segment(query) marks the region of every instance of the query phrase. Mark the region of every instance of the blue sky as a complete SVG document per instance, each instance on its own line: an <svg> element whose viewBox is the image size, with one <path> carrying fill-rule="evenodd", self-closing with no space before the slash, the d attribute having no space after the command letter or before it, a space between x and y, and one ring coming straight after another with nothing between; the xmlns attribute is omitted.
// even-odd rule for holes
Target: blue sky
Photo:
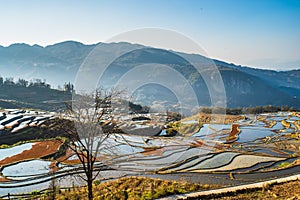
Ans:
<svg viewBox="0 0 300 200"><path fill-rule="evenodd" d="M289 69L300 68L300 0L176 0L112 0L108 1L48 0L0 0L0 45L5 46L15 43L39 44L43 46L67 40L74 40L86 43L95 43L105 41L113 36L123 32L146 27L153 27L177 31L189 37L199 44L206 52L208 56L214 58L237 64L261 68L282 69Z"/></svg>

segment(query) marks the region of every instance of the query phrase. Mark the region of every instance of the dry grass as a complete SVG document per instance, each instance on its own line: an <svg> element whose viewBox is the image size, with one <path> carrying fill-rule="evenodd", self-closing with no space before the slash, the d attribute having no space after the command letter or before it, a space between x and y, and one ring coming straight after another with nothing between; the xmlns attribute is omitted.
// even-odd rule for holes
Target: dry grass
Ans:
<svg viewBox="0 0 300 200"><path fill-rule="evenodd" d="M215 188L217 186L194 184L190 183L181 181L171 181L158 179L139 177L128 177L126 178L121 178L117 180L102 183L94 184L94 199L96 200L105 199L109 200L118 199L122 200L128 199L132 200L147 199L152 199L169 195L175 194L179 194L207 189ZM63 191L56 195L56 199L65 200L87 199L87 188L73 188L72 189Z"/></svg>
<svg viewBox="0 0 300 200"><path fill-rule="evenodd" d="M197 116L201 123L221 123L230 124L236 122L240 120L244 120L245 118L245 116L237 115L233 115L225 114L227 115L217 114L211 114L199 113Z"/></svg>
<svg viewBox="0 0 300 200"><path fill-rule="evenodd" d="M269 186L267 186L259 190L253 191L244 192L239 194L237 193L232 194L221 197L211 197L206 199L234 200L254 199L259 200L271 200L275 199L294 200L300 199L300 180L296 181L288 182L286 183Z"/></svg>

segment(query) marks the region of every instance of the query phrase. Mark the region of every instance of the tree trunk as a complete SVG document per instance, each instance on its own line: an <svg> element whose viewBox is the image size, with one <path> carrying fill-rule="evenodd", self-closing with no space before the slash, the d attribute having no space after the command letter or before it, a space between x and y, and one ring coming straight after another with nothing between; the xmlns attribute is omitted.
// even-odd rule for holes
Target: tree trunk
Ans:
<svg viewBox="0 0 300 200"><path fill-rule="evenodd" d="M88 170L86 175L87 175L88 192L88 199L91 200L93 199L93 187L92 189L93 183L93 166L91 162L91 159L92 157L89 151L87 151L87 168Z"/></svg>
<svg viewBox="0 0 300 200"><path fill-rule="evenodd" d="M88 178L88 199L91 200L93 199L93 190L92 186L93 182L92 179Z"/></svg>

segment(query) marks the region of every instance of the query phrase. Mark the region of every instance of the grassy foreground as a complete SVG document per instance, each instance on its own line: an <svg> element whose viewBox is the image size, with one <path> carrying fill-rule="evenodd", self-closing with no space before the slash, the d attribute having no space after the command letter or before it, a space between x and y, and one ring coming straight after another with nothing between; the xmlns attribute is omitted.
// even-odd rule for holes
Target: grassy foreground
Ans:
<svg viewBox="0 0 300 200"><path fill-rule="evenodd" d="M153 199L170 195L186 193L217 188L219 186L213 185L206 185L194 184L182 181L169 181L158 179L139 177L127 177L129 178L124 178L99 184L94 184L94 195L96 200L101 199L133 199L131 200L140 199ZM286 199L293 200L300 199L300 180L294 181L279 184L267 185L261 189L240 191L235 193L224 194L216 196L200 197L194 199L209 199L232 200L239 200L250 199L263 200L267 199L271 200L276 199ZM62 192L56 196L56 199L66 200L77 199L87 199L87 192L86 188L77 188L72 190Z"/></svg>
<svg viewBox="0 0 300 200"><path fill-rule="evenodd" d="M135 200L142 199L153 199L174 194L180 194L184 193L197 191L202 190L206 190L215 188L218 186L208 185L194 184L183 181L171 181L151 178L137 177L127 177L101 183L97 181L95 181L93 189L94 191L94 200L107 199L107 200L120 199L118 200L127 199ZM87 187L75 188L77 187L66 190L60 191L55 194L55 199L62 200L76 200L87 199ZM44 195L38 199L42 199L47 200L53 198L53 196Z"/></svg>
<svg viewBox="0 0 300 200"><path fill-rule="evenodd" d="M270 185L258 190L250 191L246 191L237 193L225 194L226 195L212 197L202 198L200 199L208 199L229 200L242 200L246 199L265 200L271 200L275 199L286 200L296 200L300 199L300 180L296 180L298 181L293 181L285 183Z"/></svg>

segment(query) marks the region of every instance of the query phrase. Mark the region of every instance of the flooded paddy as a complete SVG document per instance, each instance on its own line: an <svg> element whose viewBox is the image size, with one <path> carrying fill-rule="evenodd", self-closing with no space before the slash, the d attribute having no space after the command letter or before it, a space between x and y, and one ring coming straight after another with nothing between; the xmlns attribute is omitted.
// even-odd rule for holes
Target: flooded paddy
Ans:
<svg viewBox="0 0 300 200"><path fill-rule="evenodd" d="M2 160L7 157L10 157L23 152L23 151L31 149L34 143L27 143L13 147L9 148L4 148L0 149L0 160Z"/></svg>
<svg viewBox="0 0 300 200"><path fill-rule="evenodd" d="M30 160L32 161L21 162L17 164L9 166L4 168L2 172L2 175L9 179L18 180L23 180L29 177L30 176L36 176L36 175L48 173L50 170L50 168L49 167L51 162L50 161L40 160Z"/></svg>
<svg viewBox="0 0 300 200"><path fill-rule="evenodd" d="M296 134L300 132L296 125L300 119L295 113L271 113L248 117L247 119L225 124L214 124L204 123L198 132L188 136L179 135L172 137L165 137L167 131L163 130L159 136L144 136L121 134L113 134L105 143L112 146L111 150L115 155L111 155L107 151L103 157L111 159L117 154L118 162L110 164L111 170L100 178L118 177L121 171L121 175L128 174L137 174L151 176L150 174L154 172L153 176L167 177L170 179L177 179L178 174L193 174L193 180L197 178L205 183L206 179L199 179L209 173L211 177L223 176L222 182L230 183L234 182L238 183L247 182L247 177L251 177L253 182L253 176L270 178L267 173L275 175L278 170L278 176L283 176L290 173L298 173L294 169L298 166L299 162L300 141L289 136L292 134ZM58 157L43 158L41 155L36 157L29 156L25 159L11 164L7 163L0 168L0 195L4 195L8 193L20 192L20 187L27 191L31 189L34 184L36 188L43 189L49 185L49 177L56 176L67 176L74 172L73 168L80 170L80 165L72 164L76 157L71 155L66 161ZM30 149L39 148L35 143L27 143L15 147L0 149L0 162L8 158L30 151ZM233 175L228 175L229 173L241 177L246 177L243 179L233 181ZM185 121L185 125L195 123L195 120ZM97 166L101 166L106 160L102 160L97 163ZM38 117L37 121L46 119L42 117ZM53 165L57 167L55 170L52 169ZM69 180L69 187L73 182ZM207 180L207 182L213 182L213 180ZM9 120L14 119L11 115ZM33 123L32 119L27 122ZM58 148L57 145L52 151ZM215 183L219 183L216 178Z"/></svg>

